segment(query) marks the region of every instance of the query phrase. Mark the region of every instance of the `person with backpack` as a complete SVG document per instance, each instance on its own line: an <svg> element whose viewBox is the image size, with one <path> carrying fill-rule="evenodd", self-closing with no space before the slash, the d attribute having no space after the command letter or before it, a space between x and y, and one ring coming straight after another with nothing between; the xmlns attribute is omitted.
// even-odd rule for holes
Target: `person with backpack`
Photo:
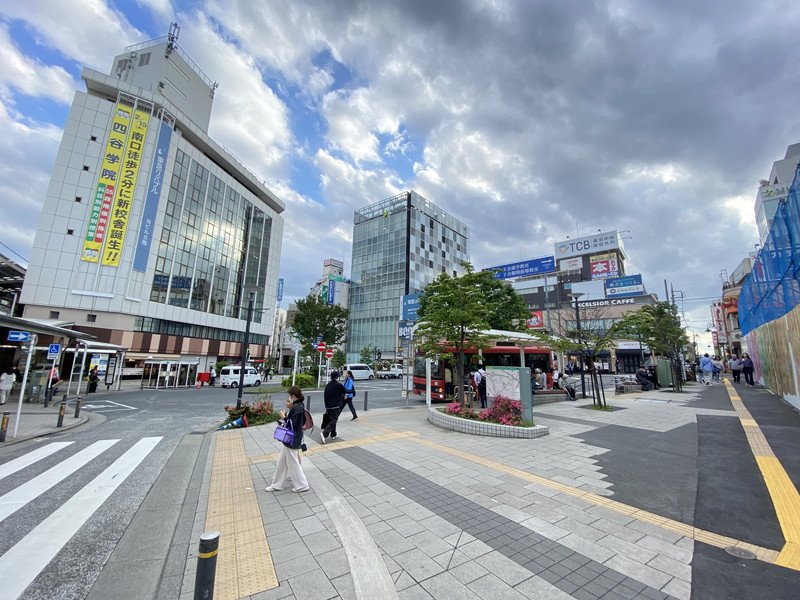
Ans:
<svg viewBox="0 0 800 600"><path fill-rule="evenodd" d="M272 482L265 491L279 491L283 489L287 479L291 479L293 487L292 492L304 492L309 490L309 485L300 463L300 451L303 444L303 433L305 422L305 413L304 396L300 387L292 385L287 391L286 407L288 413L283 410L279 412L284 427L291 428L293 435L292 443L283 442L283 447L277 462L276 469Z"/></svg>
<svg viewBox="0 0 800 600"><path fill-rule="evenodd" d="M353 375L352 371L347 371L344 383L345 393L340 413L343 409L348 405L352 415L352 421L358 420L358 416L354 407L353 400L356 394Z"/></svg>

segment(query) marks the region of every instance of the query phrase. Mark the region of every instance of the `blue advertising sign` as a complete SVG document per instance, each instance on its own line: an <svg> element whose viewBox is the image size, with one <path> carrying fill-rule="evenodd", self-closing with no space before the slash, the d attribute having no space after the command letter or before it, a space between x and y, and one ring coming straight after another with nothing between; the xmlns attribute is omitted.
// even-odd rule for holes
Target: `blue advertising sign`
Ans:
<svg viewBox="0 0 800 600"><path fill-rule="evenodd" d="M334 304L335 298L335 283L336 283L333 279L329 279L328 286L328 290L327 303L330 307Z"/></svg>
<svg viewBox="0 0 800 600"><path fill-rule="evenodd" d="M141 219L133 263L133 270L141 272L146 271L149 254L150 243L152 239L162 186L165 175L166 163L173 129L166 123L162 121L152 165L147 193Z"/></svg>
<svg viewBox="0 0 800 600"><path fill-rule="evenodd" d="M554 256L540 258L516 263L514 263L492 267L485 270L494 271L494 279L504 279L548 273L556 270L555 260Z"/></svg>
<svg viewBox="0 0 800 600"><path fill-rule="evenodd" d="M398 322L398 338L406 340L410 340L412 335L412 329L415 323L414 321L402 320Z"/></svg>
<svg viewBox="0 0 800 600"><path fill-rule="evenodd" d="M644 289L641 274L609 278L605 279L606 298L617 298L639 296L644 295Z"/></svg>
<svg viewBox="0 0 800 600"><path fill-rule="evenodd" d="M277 302L282 302L284 283L284 278L279 278L278 280L277 297Z"/></svg>
<svg viewBox="0 0 800 600"><path fill-rule="evenodd" d="M402 301L402 320L406 320L417 321L417 311L419 307L419 297L423 294L419 293L404 295Z"/></svg>

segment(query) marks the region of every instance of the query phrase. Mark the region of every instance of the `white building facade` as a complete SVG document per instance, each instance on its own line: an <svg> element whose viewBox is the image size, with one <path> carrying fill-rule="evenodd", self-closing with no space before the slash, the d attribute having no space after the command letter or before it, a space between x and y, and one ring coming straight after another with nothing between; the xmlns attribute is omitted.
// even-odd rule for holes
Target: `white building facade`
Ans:
<svg viewBox="0 0 800 600"><path fill-rule="evenodd" d="M130 47L114 59L110 75L87 69L81 71L87 92L75 92L42 211L21 296L27 317L75 323L75 329L94 335L100 340L129 348L128 360L197 360L202 371L215 360L235 361L241 354L249 311L252 319L248 343L251 358L268 356L276 302L284 205L256 176L206 134L216 85L177 47L175 35Z"/></svg>

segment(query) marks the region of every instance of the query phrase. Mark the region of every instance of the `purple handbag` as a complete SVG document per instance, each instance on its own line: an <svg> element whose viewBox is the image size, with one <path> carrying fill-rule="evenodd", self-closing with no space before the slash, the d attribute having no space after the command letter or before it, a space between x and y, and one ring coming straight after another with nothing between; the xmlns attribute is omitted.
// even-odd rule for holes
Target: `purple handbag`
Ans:
<svg viewBox="0 0 800 600"><path fill-rule="evenodd" d="M279 426L277 427L273 436L275 439L285 444L292 445L294 441L294 433L291 422L288 418L283 422L289 427Z"/></svg>

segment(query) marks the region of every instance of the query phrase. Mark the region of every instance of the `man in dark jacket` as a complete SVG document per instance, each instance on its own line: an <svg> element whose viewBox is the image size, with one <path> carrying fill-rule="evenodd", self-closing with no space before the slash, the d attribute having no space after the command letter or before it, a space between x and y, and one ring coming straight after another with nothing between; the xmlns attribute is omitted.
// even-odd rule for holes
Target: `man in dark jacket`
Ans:
<svg viewBox="0 0 800 600"><path fill-rule="evenodd" d="M642 391L648 391L652 390L654 386L653 382L649 379L649 375L648 371L645 366L640 366L636 373L636 378L642 386Z"/></svg>
<svg viewBox="0 0 800 600"><path fill-rule="evenodd" d="M338 371L332 371L331 378L324 391L324 400L326 411L323 417L321 427L321 443L325 445L328 435L334 440L337 436L336 428L339 415L344 402L344 396L346 391L343 385L338 381L339 375Z"/></svg>

